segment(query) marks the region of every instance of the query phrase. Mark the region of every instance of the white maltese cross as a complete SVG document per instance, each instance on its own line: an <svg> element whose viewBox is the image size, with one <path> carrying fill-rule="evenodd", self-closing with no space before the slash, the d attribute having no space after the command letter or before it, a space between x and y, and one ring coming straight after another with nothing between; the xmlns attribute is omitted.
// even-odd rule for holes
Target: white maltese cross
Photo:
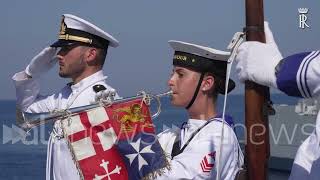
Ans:
<svg viewBox="0 0 320 180"><path fill-rule="evenodd" d="M144 147L140 152L140 144L141 138L140 138L135 142L130 143L131 146L135 149L136 153L125 155L129 160L130 161L130 165L131 165L133 161L134 161L136 157L138 158L138 162L139 170L140 171L143 165L148 165L147 161L141 156L141 154L148 153L156 153L152 151L151 148L152 145L151 145Z"/></svg>

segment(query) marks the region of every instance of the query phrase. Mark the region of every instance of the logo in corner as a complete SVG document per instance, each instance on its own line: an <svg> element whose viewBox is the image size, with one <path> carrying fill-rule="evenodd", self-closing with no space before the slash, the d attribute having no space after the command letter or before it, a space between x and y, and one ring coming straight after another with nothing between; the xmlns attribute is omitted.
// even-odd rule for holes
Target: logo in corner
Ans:
<svg viewBox="0 0 320 180"><path fill-rule="evenodd" d="M307 23L308 18L307 16L309 9L307 8L298 8L299 16L299 28L303 29L307 28L311 28L310 27Z"/></svg>

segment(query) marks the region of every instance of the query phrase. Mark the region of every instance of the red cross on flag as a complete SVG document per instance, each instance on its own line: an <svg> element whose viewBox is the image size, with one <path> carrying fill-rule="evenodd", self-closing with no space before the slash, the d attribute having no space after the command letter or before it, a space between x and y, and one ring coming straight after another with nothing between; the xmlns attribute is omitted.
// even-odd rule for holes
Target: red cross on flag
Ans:
<svg viewBox="0 0 320 180"><path fill-rule="evenodd" d="M124 147L127 151L128 147L123 146L124 141L127 145L134 144L132 141L137 135L141 140L141 133L156 134L152 123L148 107L141 99L137 99L128 102L115 104L107 107L99 107L86 111L77 114L65 119L62 121L64 133L68 140L70 150L73 156L80 175L82 179L98 180L111 179L133 179L129 176L135 177L129 173L135 172L129 169L133 159L126 159L126 155L121 153L121 147ZM142 165L152 165L154 161L151 159L150 161L140 165L140 170L146 171ZM146 153L154 153L154 150L151 150ZM163 166L157 166L158 169L165 167ZM119 141L122 145L122 146L118 146ZM153 144L148 147L152 147L155 145ZM149 169L148 173L153 172ZM130 161L130 164L126 163Z"/></svg>

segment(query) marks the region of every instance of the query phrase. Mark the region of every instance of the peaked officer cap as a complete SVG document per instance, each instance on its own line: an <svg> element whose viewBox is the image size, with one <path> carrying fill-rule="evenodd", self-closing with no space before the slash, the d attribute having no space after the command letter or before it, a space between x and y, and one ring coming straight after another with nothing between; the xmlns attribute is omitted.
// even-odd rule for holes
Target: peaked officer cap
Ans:
<svg viewBox="0 0 320 180"><path fill-rule="evenodd" d="M106 49L110 46L112 47L116 47L120 44L119 43L116 39L106 32L100 29L100 28L85 20L76 16L69 14L64 14L62 17L61 25L59 35L58 41L57 41L50 46L53 47L57 47L66 46L76 42L85 44L85 45L99 48Z"/></svg>

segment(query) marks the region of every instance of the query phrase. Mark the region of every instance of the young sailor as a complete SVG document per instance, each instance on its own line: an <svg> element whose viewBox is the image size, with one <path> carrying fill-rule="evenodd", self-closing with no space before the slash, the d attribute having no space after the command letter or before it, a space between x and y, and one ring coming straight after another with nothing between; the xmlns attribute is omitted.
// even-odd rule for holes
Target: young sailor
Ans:
<svg viewBox="0 0 320 180"><path fill-rule="evenodd" d="M158 134L159 141L163 148L170 158L171 170L167 171L157 179L216 179L218 163L219 163L221 179L226 180L233 180L236 174L243 162L243 156L241 151L235 134L231 125L222 120L218 115L216 108L216 101L219 94L225 94L225 82L227 63L230 53L180 41L169 41L169 43L174 50L173 65L173 71L171 77L168 82L168 85L173 92L171 102L175 106L186 108L189 118L178 131L171 129ZM227 93L234 89L235 83L230 79ZM216 162L220 153L217 152L221 152L220 161ZM223 134L223 140L220 139Z"/></svg>
<svg viewBox="0 0 320 180"><path fill-rule="evenodd" d="M265 23L266 44L252 41L243 43L238 50L238 54L236 58L237 65L236 68L239 77L241 81L249 80L270 87L277 88L290 96L301 97L305 98L318 97L320 93L320 51L305 52L296 54L283 58L273 38L273 34L269 28L268 23ZM316 123L316 127L312 134L302 143L297 152L291 172L290 180L306 179L311 180L318 180L320 176L320 113L318 112Z"/></svg>
<svg viewBox="0 0 320 180"><path fill-rule="evenodd" d="M59 37L58 41L46 48L31 60L31 61L24 71L16 73L13 77L16 87L17 105L20 110L32 113L49 112L53 112L63 110L70 108L87 105L95 101L97 94L97 89L104 89L107 91L115 91L105 81L106 77L102 71L108 47L117 47L119 42L110 35L96 26L85 20L73 15L65 14L62 19ZM53 159L53 178L56 180L78 180L80 177L67 145L67 141L63 136L60 121L56 121L48 143L47 164L47 170L46 179L50 179L51 163L51 158ZM42 96L39 94L40 88L37 79L54 66L59 61L59 76L65 78L69 78L73 81L67 85L55 94L48 96ZM61 49L56 54L57 48ZM51 157L51 149L53 152Z"/></svg>

